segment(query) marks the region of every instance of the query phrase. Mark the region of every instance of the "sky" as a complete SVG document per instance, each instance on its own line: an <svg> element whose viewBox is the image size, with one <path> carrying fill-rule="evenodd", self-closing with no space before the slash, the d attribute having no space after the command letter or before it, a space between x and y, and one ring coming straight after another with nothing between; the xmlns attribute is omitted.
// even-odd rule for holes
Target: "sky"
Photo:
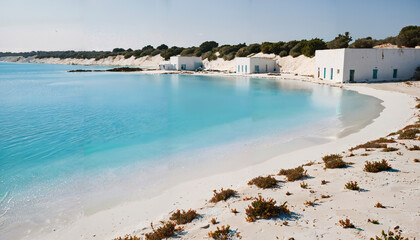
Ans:
<svg viewBox="0 0 420 240"><path fill-rule="evenodd" d="M116 47L138 49L146 45L157 46L164 43L170 46L178 46L182 47L197 46L204 41L213 40L221 44L256 43L309 39L317 37L329 41L339 34L348 31L354 39L370 36L377 39L398 35L401 28L408 25L420 25L420 0L258 0L90 0L0 0L0 52L10 51L14 52L38 50L111 50Z"/></svg>

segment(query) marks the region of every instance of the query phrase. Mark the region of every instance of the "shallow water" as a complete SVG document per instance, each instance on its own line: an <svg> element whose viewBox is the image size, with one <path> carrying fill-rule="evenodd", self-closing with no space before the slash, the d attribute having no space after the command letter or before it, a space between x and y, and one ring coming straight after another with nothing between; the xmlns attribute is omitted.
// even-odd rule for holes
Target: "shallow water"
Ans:
<svg viewBox="0 0 420 240"><path fill-rule="evenodd" d="M172 185L166 174L183 169L197 169L182 174L191 178L211 174L217 165L223 163L225 168L245 166L266 160L279 152L299 148L289 143L302 139L315 143L325 142L358 129L377 117L382 108L378 99L341 89L288 80L280 81L240 77L220 77L181 75L153 75L134 73L68 73L67 70L84 68L91 69L103 69L104 67L33 64L0 63L0 240L42 230L45 226L65 223L81 214L91 213L119 202L143 196L154 185ZM245 151L251 154L239 160L233 156Z"/></svg>

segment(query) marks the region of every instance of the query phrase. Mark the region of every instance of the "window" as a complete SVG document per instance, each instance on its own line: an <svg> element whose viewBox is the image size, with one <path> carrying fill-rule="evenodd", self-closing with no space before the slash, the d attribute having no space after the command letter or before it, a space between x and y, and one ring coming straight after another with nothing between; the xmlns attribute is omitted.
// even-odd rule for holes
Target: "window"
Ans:
<svg viewBox="0 0 420 240"><path fill-rule="evenodd" d="M397 69L393 69L393 78L397 78Z"/></svg>
<svg viewBox="0 0 420 240"><path fill-rule="evenodd" d="M323 77L325 80L326 76L326 68L324 68L324 77Z"/></svg>
<svg viewBox="0 0 420 240"><path fill-rule="evenodd" d="M241 70L242 68L242 73L244 70L244 66L242 64Z"/></svg>
<svg viewBox="0 0 420 240"><path fill-rule="evenodd" d="M331 74L330 78L332 81L333 77L333 68L331 68Z"/></svg>
<svg viewBox="0 0 420 240"><path fill-rule="evenodd" d="M318 68L318 78L320 78L320 68Z"/></svg>
<svg viewBox="0 0 420 240"><path fill-rule="evenodd" d="M340 72L340 69L337 69L337 74L341 73Z"/></svg>
<svg viewBox="0 0 420 240"><path fill-rule="evenodd" d="M378 69L373 69L373 79L377 79L378 71Z"/></svg>
<svg viewBox="0 0 420 240"><path fill-rule="evenodd" d="M240 65L238 65L238 74L240 71Z"/></svg>
<svg viewBox="0 0 420 240"><path fill-rule="evenodd" d="M247 65L245 65L245 72L247 72Z"/></svg>

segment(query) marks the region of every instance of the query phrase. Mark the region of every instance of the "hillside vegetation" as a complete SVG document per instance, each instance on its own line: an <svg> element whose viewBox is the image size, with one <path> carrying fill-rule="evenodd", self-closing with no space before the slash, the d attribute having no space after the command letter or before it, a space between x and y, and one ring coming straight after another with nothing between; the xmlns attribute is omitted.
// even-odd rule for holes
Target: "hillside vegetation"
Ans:
<svg viewBox="0 0 420 240"><path fill-rule="evenodd" d="M16 53L6 52L0 52L0 57L13 56L17 56L43 58L57 58L64 59L68 58L83 59L91 59L93 58L97 60L120 55L127 59L133 56L137 59L146 56L153 56L160 55L166 60L173 56L179 55L184 56L194 56L211 61L221 58L225 60L231 60L237 57L244 57L261 52L267 54L274 54L281 57L288 56L297 57L301 55L308 57L313 57L316 50L326 49L349 48L372 48L375 46L388 43L402 47L411 47L420 46L420 26L407 26L401 29L397 36L378 40L371 37L360 38L352 42L352 38L348 31L344 35L340 34L331 41L325 42L323 39L315 38L308 40L294 40L286 42L281 41L277 42L268 42L248 44L242 43L235 45L220 45L214 41L208 41L204 42L198 46L186 47L188 48L174 46L170 47L164 44L155 47L148 45L136 50L130 49L116 48L111 51L37 51Z"/></svg>

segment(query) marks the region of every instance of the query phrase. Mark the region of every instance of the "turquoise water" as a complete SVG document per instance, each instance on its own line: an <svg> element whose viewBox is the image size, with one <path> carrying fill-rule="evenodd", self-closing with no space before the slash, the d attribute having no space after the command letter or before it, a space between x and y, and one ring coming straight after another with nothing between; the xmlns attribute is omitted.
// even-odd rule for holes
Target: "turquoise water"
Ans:
<svg viewBox="0 0 420 240"><path fill-rule="evenodd" d="M106 67L92 67L60 65L0 63L0 224L0 236L6 232L15 237L22 230L34 229L45 223L45 219L64 219L71 212L86 210L86 203L105 202L124 192L138 192L157 181L165 184L165 178L156 177L181 167L192 166L202 169L231 160L222 157L276 139L285 142L295 138L308 136L315 137L333 127L339 129L364 124L381 111L379 100L350 91L307 83L238 77L219 77L180 75L154 75L134 73L67 73L72 69L102 69ZM262 157L250 158L240 164L247 165L266 160Z"/></svg>

